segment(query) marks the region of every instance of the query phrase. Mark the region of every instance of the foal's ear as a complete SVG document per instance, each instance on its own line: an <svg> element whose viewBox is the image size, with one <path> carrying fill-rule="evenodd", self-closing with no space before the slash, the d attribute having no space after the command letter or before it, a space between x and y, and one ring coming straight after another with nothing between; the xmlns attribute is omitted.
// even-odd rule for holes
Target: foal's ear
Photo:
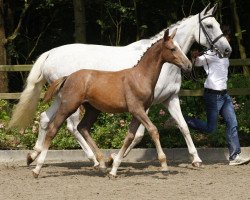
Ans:
<svg viewBox="0 0 250 200"><path fill-rule="evenodd" d="M170 38L169 35L169 29L167 29L164 33L164 38L163 36L164 42L168 40Z"/></svg>
<svg viewBox="0 0 250 200"><path fill-rule="evenodd" d="M175 36L177 31L177 27L172 33L170 37L173 39Z"/></svg>

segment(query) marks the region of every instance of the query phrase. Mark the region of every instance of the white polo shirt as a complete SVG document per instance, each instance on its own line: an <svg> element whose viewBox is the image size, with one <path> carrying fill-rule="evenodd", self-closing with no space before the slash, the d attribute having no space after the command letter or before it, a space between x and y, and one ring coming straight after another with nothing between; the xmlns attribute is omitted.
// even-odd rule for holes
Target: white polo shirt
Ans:
<svg viewBox="0 0 250 200"><path fill-rule="evenodd" d="M195 62L195 66L203 66L203 67L206 72L207 76L206 80L203 87L215 90L223 90L227 89L228 71L229 63L229 59L227 58L219 58L215 52L210 50L209 50L202 55L196 58Z"/></svg>

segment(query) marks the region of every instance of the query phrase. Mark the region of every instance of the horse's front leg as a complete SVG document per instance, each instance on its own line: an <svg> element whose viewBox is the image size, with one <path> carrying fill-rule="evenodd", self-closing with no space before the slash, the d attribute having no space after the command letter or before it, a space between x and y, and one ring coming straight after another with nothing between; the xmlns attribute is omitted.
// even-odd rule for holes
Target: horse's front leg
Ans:
<svg viewBox="0 0 250 200"><path fill-rule="evenodd" d="M38 138L34 147L34 151L32 153L28 153L27 158L27 165L29 166L38 156L41 152L43 148L43 144L45 139L46 134L48 125L51 120L53 117L59 106L60 101L59 98L56 98L50 107L44 112L40 115L40 119L39 128Z"/></svg>
<svg viewBox="0 0 250 200"><path fill-rule="evenodd" d="M192 164L197 167L201 166L202 161L199 156L196 148L191 137L189 129L185 120L182 114L181 110L180 103L178 95L174 95L171 99L165 102L163 102L163 104L168 110L171 115L177 124L186 142L188 149L189 153L193 158Z"/></svg>
<svg viewBox="0 0 250 200"><path fill-rule="evenodd" d="M130 146L135 136L135 134L140 124L140 123L134 116L129 126L129 129L124 141L124 142L121 148L118 153L114 158L113 165L111 170L109 174L112 177L117 177L117 171L124 156L124 154L129 146Z"/></svg>
<svg viewBox="0 0 250 200"><path fill-rule="evenodd" d="M79 132L77 129L77 127L80 122L80 109L79 109L68 118L67 119L67 126L68 130L72 133L83 150L86 154L89 160L93 161L94 163L94 167L99 166L99 163L96 158L92 150L83 137Z"/></svg>

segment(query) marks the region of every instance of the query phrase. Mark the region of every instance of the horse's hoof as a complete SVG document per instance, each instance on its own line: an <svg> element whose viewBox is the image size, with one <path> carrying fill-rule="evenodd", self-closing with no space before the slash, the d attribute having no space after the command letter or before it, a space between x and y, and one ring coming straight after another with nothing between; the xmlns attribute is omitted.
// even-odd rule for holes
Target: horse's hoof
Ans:
<svg viewBox="0 0 250 200"><path fill-rule="evenodd" d="M37 172L32 171L32 173L34 178L38 178L39 174L35 173Z"/></svg>
<svg viewBox="0 0 250 200"><path fill-rule="evenodd" d="M30 165L33 161L33 160L30 153L28 153L27 156L26 160L27 166L31 166Z"/></svg>
<svg viewBox="0 0 250 200"><path fill-rule="evenodd" d="M117 179L118 176L116 175L114 175L110 173L106 176L110 179L113 180Z"/></svg>
<svg viewBox="0 0 250 200"><path fill-rule="evenodd" d="M162 171L162 175L166 176L170 174L170 172L168 171Z"/></svg>
<svg viewBox="0 0 250 200"><path fill-rule="evenodd" d="M192 165L193 167L197 167L198 168L202 167L202 162L193 162Z"/></svg>

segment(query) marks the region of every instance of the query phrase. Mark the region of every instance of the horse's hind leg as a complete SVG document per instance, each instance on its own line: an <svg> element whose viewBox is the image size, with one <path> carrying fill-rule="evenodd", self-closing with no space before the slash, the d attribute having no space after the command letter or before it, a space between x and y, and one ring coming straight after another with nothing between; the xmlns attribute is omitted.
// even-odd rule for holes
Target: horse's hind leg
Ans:
<svg viewBox="0 0 250 200"><path fill-rule="evenodd" d="M60 101L58 97L57 97L49 108L44 112L40 115L40 119L39 128L38 138L34 147L34 151L32 153L28 153L27 158L27 165L29 166L38 156L41 152L43 148L43 144L46 134L47 128L49 123L53 117L59 106Z"/></svg>
<svg viewBox="0 0 250 200"><path fill-rule="evenodd" d="M129 128L128 132L126 136L123 144L117 155L116 155L114 159L112 168L109 174L113 177L116 177L118 167L119 167L123 157L127 149L131 144L134 138L136 132L140 124L140 123L137 119L133 117L133 118L129 126Z"/></svg>
<svg viewBox="0 0 250 200"><path fill-rule="evenodd" d="M89 133L92 126L95 122L97 120L98 116L100 113L101 112L90 105L91 104L86 103L85 105L84 103L85 113L83 119L82 119L77 127L78 131L82 134L84 138L90 146L96 155L97 161L101 164L99 165L101 170L105 171L106 169L104 157L101 151L98 147L97 145L90 135L90 133Z"/></svg>
<svg viewBox="0 0 250 200"><path fill-rule="evenodd" d="M80 122L80 109L76 109L78 110L74 113L68 118L67 119L67 127L69 131L73 134L79 144L82 148L83 150L86 154L89 160L93 161L94 163L94 167L98 166L99 164L99 163L96 158L92 150L87 143L83 137L79 132L77 129L77 126Z"/></svg>
<svg viewBox="0 0 250 200"><path fill-rule="evenodd" d="M185 120L183 116L181 111L180 102L178 96L174 96L168 101L163 103L163 104L168 110L171 115L176 122L186 142L188 149L189 153L193 158L192 164L197 167L201 166L202 160L200 159L196 148L191 137L189 129Z"/></svg>

